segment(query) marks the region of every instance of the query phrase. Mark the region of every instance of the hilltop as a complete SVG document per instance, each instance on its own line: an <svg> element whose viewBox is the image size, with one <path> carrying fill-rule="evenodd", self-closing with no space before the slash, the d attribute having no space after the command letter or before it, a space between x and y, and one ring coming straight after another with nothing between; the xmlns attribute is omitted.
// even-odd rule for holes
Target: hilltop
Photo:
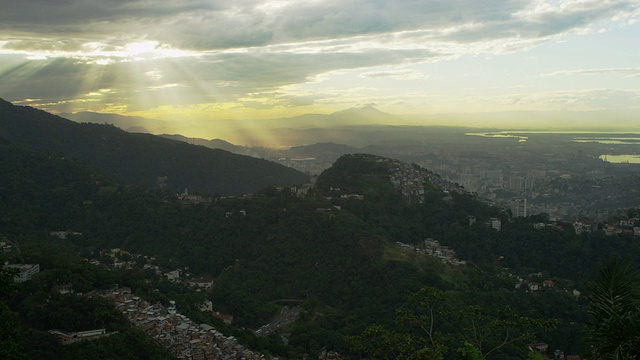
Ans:
<svg viewBox="0 0 640 360"><path fill-rule="evenodd" d="M78 158L119 179L156 186L159 177L172 188L181 191L187 187L191 192L201 193L233 195L255 192L269 185L287 185L304 183L309 179L305 174L278 164L264 160L235 154L219 149L212 149L171 140L148 134L128 133L114 126L84 123L80 124L30 107L15 106L0 99L0 137L34 150L49 153L56 156Z"/></svg>

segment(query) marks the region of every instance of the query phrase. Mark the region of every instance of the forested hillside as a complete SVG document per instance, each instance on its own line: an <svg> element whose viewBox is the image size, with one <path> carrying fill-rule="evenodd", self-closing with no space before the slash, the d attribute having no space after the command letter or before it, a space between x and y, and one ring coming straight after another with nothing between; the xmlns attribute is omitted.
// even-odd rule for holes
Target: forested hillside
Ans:
<svg viewBox="0 0 640 360"><path fill-rule="evenodd" d="M462 191L443 191L447 183L425 180L421 201L403 196L391 180L400 163L369 155L347 155L319 177L316 186L303 196L285 187L268 187L247 198L215 198L209 203L195 204L175 196L172 192L119 182L76 160L41 154L0 139L0 190L2 218L0 236L23 250L3 255L12 262L39 263L43 271L34 278L42 297L57 298L47 292L70 282L83 293L117 284L130 286L135 293L163 302L176 298L188 314L209 321L197 311L197 301L209 298L217 310L232 315L239 335L246 344L283 357L298 358L325 348L352 356L395 357L389 354L412 353L403 340L383 353L369 342L403 339L450 359L459 358L467 343L496 359L526 358L533 333L552 348L575 354L585 350L580 339L586 317L585 300L572 290L585 291L584 282L597 266L623 251L636 261L640 251L632 237L607 237L601 232L577 236L567 224L552 224L544 216L516 219ZM285 304L302 304L299 319L278 332L288 340L286 347L279 337L262 339L250 332L269 322ZM153 264L166 271L180 269L189 276L215 279L212 289L196 293L186 286L187 279L173 283L141 267L153 259ZM37 321L36 300L21 292L13 306L23 327L47 330ZM440 315L434 319L433 343L420 342L427 338L414 318L431 305ZM452 248L457 262L440 260L425 247L425 239ZM114 248L126 251L134 269L123 272L113 267L114 259L104 255ZM406 165L411 172L439 181L438 177L419 167ZM66 230L77 234L66 239L53 238L49 232ZM99 260L110 272L89 266L81 258ZM483 327L484 335L471 338L472 323ZM498 346L505 331L510 331L513 342ZM62 326L62 319L50 319L47 326ZM517 330L505 328L519 317ZM531 284L540 284L539 290L531 291ZM491 225L500 220L500 231ZM34 340L27 330L26 342Z"/></svg>
<svg viewBox="0 0 640 360"><path fill-rule="evenodd" d="M295 170L264 160L230 153L222 150L205 148L146 134L138 134L128 133L114 126L84 123L80 124L29 107L15 106L0 98L0 137L30 149L49 153L53 156L79 159L122 181L144 184L146 186L159 186L158 177L167 177L162 181L177 191L182 192L186 187L194 193L203 193L229 195L238 195L254 192L266 186L299 184L309 181L307 176Z"/></svg>

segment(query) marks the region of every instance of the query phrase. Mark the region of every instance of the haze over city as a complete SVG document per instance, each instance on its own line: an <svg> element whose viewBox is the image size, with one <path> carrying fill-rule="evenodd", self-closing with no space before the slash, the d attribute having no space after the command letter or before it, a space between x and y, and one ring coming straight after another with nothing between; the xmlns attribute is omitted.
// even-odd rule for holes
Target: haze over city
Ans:
<svg viewBox="0 0 640 360"><path fill-rule="evenodd" d="M54 2L42 0L4 1L0 15L0 97L17 104L27 105L58 114L85 112L112 113L161 120L169 132L208 138L227 138L231 131L249 132L277 127L283 124L272 119L291 118L306 114L329 114L352 108L372 107L389 115L371 117L370 124L443 125L511 129L601 130L634 132L640 130L634 115L639 110L640 88L640 23L640 4L634 0L594 1L501 0L497 1L264 1L151 1L91 0ZM307 124L308 116L297 119L296 127L323 127L323 117Z"/></svg>

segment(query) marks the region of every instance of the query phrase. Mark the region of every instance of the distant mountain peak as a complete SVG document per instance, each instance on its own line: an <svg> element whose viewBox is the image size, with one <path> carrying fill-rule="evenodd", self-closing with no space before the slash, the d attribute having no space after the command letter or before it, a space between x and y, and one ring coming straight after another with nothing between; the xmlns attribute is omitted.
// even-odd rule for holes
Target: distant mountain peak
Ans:
<svg viewBox="0 0 640 360"><path fill-rule="evenodd" d="M360 107L355 107L336 112L330 115L351 115L372 116L392 116L389 114L381 111L376 108L372 105L367 105Z"/></svg>
<svg viewBox="0 0 640 360"><path fill-rule="evenodd" d="M107 123L116 120L124 122L132 122L142 120L151 120L142 117L136 116L126 116L118 114L112 113L103 113L87 111L82 112L70 113L61 113L60 116L71 120L83 122L98 123Z"/></svg>

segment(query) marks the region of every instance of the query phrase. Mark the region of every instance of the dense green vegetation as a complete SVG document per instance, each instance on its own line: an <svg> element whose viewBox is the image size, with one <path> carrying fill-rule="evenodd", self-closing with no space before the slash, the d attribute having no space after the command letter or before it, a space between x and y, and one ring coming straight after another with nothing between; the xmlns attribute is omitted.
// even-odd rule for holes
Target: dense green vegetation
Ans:
<svg viewBox="0 0 640 360"><path fill-rule="evenodd" d="M11 360L26 359L24 352L20 350L22 338L22 334L19 328L18 323L9 305L19 288L14 282L13 278L18 271L3 268L0 268L0 358Z"/></svg>
<svg viewBox="0 0 640 360"><path fill-rule="evenodd" d="M596 360L615 359L632 359L640 357L640 307L638 295L640 295L640 277L624 259L623 261L612 261L600 270L598 276L593 279L590 304L587 337L587 341L589 345L589 357Z"/></svg>
<svg viewBox="0 0 640 360"><path fill-rule="evenodd" d="M521 316L512 311L508 306L499 308L483 307L476 305L458 308L453 303L451 295L439 290L425 287L411 296L407 306L396 310L396 321L401 326L394 330L388 330L378 325L369 326L362 334L350 338L353 347L364 354L378 358L395 359L399 358L414 359L432 359L453 358L474 359L497 358L526 358L527 350L521 346L512 346L523 341L534 341L536 332L548 331L556 326L555 320L534 319ZM492 315L486 315L489 308Z"/></svg>
<svg viewBox="0 0 640 360"><path fill-rule="evenodd" d="M515 315L531 324L544 325L547 319L556 319L557 327L522 331L523 337L492 352L490 358L527 357L530 335L570 354L584 351L580 341L586 318L586 301L571 294L573 289L584 291L584 282L599 265L623 252L637 262L640 250L631 236L606 237L602 231L578 236L564 223L536 229L532 224L548 220L541 216L516 220L466 194L446 193L430 183L423 203L405 201L389 182L389 168L376 157L361 155L344 156L318 179L317 185L305 198L295 197L289 189L266 188L251 198L216 198L212 203L190 204L179 201L172 192L120 183L73 159L40 154L0 139L0 237L21 247L8 255L12 260L40 264L43 271L17 295L10 306L18 318L3 310L2 316L24 325L22 341L35 359L53 350L62 358L101 357L101 348L124 342L145 349L144 338L130 328L102 300L80 297L70 300L54 291L58 286L72 282L75 291L84 293L120 284L153 301L176 300L183 312L203 322L216 322L198 311L196 304L206 298L213 300L216 309L234 315L235 328L225 328L245 343L269 353L292 357L315 353L324 347L346 354L390 357L362 344L363 337L383 334L388 339L426 339L418 329L408 331L407 316L421 314L413 295L426 288L447 298L434 325L442 338L430 345L411 340L417 347L402 349L406 355L425 347L436 350L450 359L464 358L475 349L486 355L495 339L487 336L484 347L464 334L471 321L483 327L502 324ZM191 274L216 279L213 291L196 293L184 286L161 280L156 274L140 270L111 271L82 262L82 258L113 262L99 250L121 248L135 254L151 255L165 271L188 267ZM298 322L287 327L288 347L276 336L260 339L241 327L254 329L268 322L280 307L278 300L300 301L304 308ZM61 351L43 331L53 327L76 331L100 326L119 331L118 337ZM466 266L452 266L395 244L417 244L429 236L455 249L458 258L469 261ZM514 288L519 277L532 281L554 280L557 285L534 293ZM63 240L49 236L50 231L70 230L81 234ZM486 222L493 217L502 219L502 231L493 230ZM340 197L344 194L362 194L364 198ZM44 344L40 348L29 345L37 340ZM399 322L396 310L405 311ZM131 358L140 358L133 348ZM477 221L469 226L469 215Z"/></svg>
<svg viewBox="0 0 640 360"><path fill-rule="evenodd" d="M167 177L166 182L169 186L182 192L185 187L196 193L235 195L254 192L266 186L277 184L299 184L308 181L308 176L290 168L264 160L230 153L222 150L205 148L146 134L128 133L113 126L84 123L80 124L28 107L14 106L0 98L0 137L34 150L47 152L54 156L80 159L97 167L111 176L129 182L157 186L157 177Z"/></svg>

